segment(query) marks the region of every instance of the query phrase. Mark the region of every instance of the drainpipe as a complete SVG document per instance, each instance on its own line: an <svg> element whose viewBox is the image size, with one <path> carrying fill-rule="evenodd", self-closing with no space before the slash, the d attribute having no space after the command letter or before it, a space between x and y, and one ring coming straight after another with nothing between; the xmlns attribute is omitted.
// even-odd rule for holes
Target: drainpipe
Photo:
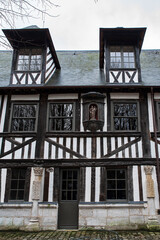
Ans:
<svg viewBox="0 0 160 240"><path fill-rule="evenodd" d="M157 178L158 187L159 199L159 209L160 207L160 174L159 159L158 147L157 134L157 127L155 115L154 99L154 96L153 87L151 87L151 102L152 106L153 122L154 134L155 148L156 158L156 162Z"/></svg>

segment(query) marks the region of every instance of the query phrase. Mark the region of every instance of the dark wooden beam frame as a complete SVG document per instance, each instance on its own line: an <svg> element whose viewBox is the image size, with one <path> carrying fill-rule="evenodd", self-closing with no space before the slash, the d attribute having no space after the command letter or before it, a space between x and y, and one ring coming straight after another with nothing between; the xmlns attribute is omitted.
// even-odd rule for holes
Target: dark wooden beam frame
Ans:
<svg viewBox="0 0 160 240"><path fill-rule="evenodd" d="M136 159L130 158L112 158L100 159L102 158L94 159L62 159L42 159L36 158L38 159L1 159L0 162L0 168L20 167L36 167L38 166L46 168L53 167L94 167L113 166L134 166L147 165L151 165L156 166L156 158L134 158Z"/></svg>

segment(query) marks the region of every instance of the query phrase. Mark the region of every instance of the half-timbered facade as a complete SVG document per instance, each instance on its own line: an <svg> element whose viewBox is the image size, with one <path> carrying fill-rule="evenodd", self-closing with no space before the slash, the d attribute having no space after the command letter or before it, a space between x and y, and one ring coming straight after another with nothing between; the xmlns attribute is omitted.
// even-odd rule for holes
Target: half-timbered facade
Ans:
<svg viewBox="0 0 160 240"><path fill-rule="evenodd" d="M88 227L115 229L136 229L154 224L159 225L160 175L159 176L160 133L160 50L141 50L146 28L106 28L100 29L100 51L62 51L56 52L48 29L27 28L25 29L3 30L13 48L13 52L0 51L0 66L2 70L0 74L0 195L0 228L16 228L32 230L37 229L72 229Z"/></svg>

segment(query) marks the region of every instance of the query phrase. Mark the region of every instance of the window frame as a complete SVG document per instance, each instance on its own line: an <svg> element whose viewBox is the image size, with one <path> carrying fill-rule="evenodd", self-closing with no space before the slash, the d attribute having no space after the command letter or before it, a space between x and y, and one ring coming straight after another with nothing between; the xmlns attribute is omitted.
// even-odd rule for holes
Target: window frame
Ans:
<svg viewBox="0 0 160 240"><path fill-rule="evenodd" d="M13 133L32 133L37 131L38 119L39 106L38 102L28 102L30 101L26 102L28 101L22 102L24 101L18 102L20 101L13 101L15 102L11 102L11 107L10 116L9 127L9 131ZM12 127L13 113L14 105L36 105L36 116L34 117L35 121L35 129L32 131L14 131L13 132ZM29 119L31 118L27 118L25 119Z"/></svg>
<svg viewBox="0 0 160 240"><path fill-rule="evenodd" d="M129 195L128 192L128 169L125 167L119 167L117 168L106 168L106 202L114 202L112 203L121 202L128 202ZM125 172L125 179L121 179L124 180L125 180L125 187L126 185L125 189L126 197L125 199L121 199L115 198L117 199L111 199L107 198L107 189L108 191L107 186L107 184L109 180L113 180L111 179L108 180L107 175L107 171L121 171L119 170L124 170ZM116 193L118 190L116 187L115 189ZM115 182L116 180L116 184L118 179L116 178Z"/></svg>
<svg viewBox="0 0 160 240"><path fill-rule="evenodd" d="M4 202L15 203L19 203L28 202L29 200L30 183L31 172L31 168L29 167L19 167L17 168L8 168L7 171L6 182L5 193L5 197ZM12 176L12 172L16 170L20 170L23 169L25 170L25 175L24 182L25 180L24 188L23 199L12 199L10 198L10 194L12 189L11 188Z"/></svg>
<svg viewBox="0 0 160 240"><path fill-rule="evenodd" d="M128 99L130 100L124 99L113 99L115 100L111 100L111 130L115 132L139 132L140 130L140 118L139 105L139 101L135 99L134 100ZM135 130L116 130L114 126L114 105L115 103L120 104L137 104L137 129ZM131 116L131 117L128 118L135 118Z"/></svg>
<svg viewBox="0 0 160 240"><path fill-rule="evenodd" d="M72 100L62 100L54 101L52 100L48 102L47 113L47 122L46 129L47 127L47 132L64 132L73 131L71 132L75 131L76 123L75 125L76 109L76 102ZM50 117L50 105L53 104L72 104L73 106L73 110L72 125L72 130L51 130L50 127L50 119L55 119L58 117ZM59 119L63 119L68 117L59 117Z"/></svg>
<svg viewBox="0 0 160 240"><path fill-rule="evenodd" d="M15 71L18 72L41 72L42 70L43 54L43 52L41 48L28 48L24 49L20 49L17 54L16 64L15 67ZM28 59L28 69L24 70L20 69L18 69L18 65L19 67L20 65L24 66L24 63L23 61L23 64L18 64L20 59L18 58L21 56L26 56L30 57ZM33 55L38 56L40 55L41 57L41 63L37 65L36 64L32 65L31 62L32 59L31 58ZM30 66L39 66L39 69L37 70L33 70L29 69L32 67ZM41 53L37 54L36 54L36 51ZM26 51L26 54L22 54L23 52L25 53ZM34 52L35 50L35 54ZM24 61L24 59L22 60Z"/></svg>
<svg viewBox="0 0 160 240"><path fill-rule="evenodd" d="M136 65L136 56L135 47L131 45L112 45L110 46L109 47L109 63L110 69L115 70L117 69L120 70L126 69L131 70L135 70L137 68ZM124 67L124 52L125 54L124 48L133 48L134 60L134 67ZM120 61L121 67L115 67L111 66L111 48L117 48L119 47L120 49L120 55L121 63ZM127 50L126 52L128 53ZM130 63L129 61L128 63Z"/></svg>

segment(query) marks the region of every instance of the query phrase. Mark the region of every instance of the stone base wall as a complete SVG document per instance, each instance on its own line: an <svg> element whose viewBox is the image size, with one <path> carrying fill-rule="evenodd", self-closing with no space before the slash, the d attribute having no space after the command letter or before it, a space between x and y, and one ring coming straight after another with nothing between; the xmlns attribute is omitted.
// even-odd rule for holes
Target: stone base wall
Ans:
<svg viewBox="0 0 160 240"><path fill-rule="evenodd" d="M43 230L55 230L57 229L58 217L58 203L57 205L47 204L40 204L39 207L39 214L40 228Z"/></svg>
<svg viewBox="0 0 160 240"><path fill-rule="evenodd" d="M149 217L150 217L148 210L148 205L145 203L141 204L81 204L79 207L79 228L86 228L90 227L97 228L105 228L113 230L119 230L132 229L134 230L139 228L142 226L147 225Z"/></svg>
<svg viewBox="0 0 160 240"><path fill-rule="evenodd" d="M154 222L155 220L160 223L160 217L153 214L151 214L151 210L147 203L120 204L104 204L94 203L96 204L88 203L79 204L79 228L94 228L99 229L101 228L115 230L133 230L143 228L150 222ZM0 230L16 229L27 230L27 227L30 223L32 216L32 203L20 204L7 204L2 203L0 206ZM48 203L49 204L39 203L38 217L39 223L39 230L57 230L58 212L58 204Z"/></svg>
<svg viewBox="0 0 160 240"><path fill-rule="evenodd" d="M31 217L32 207L32 203L27 203L29 204L0 204L0 230L16 229L20 229L25 230L25 227L29 224ZM38 218L39 220L40 230L53 230L57 229L57 213L58 208L56 204L51 204L47 203L49 204L39 204L39 214Z"/></svg>
<svg viewBox="0 0 160 240"><path fill-rule="evenodd" d="M31 217L31 213L32 205L31 203L29 204L0 204L0 229L7 229L5 230L12 229L18 229L23 226L25 226L29 224L29 221Z"/></svg>

